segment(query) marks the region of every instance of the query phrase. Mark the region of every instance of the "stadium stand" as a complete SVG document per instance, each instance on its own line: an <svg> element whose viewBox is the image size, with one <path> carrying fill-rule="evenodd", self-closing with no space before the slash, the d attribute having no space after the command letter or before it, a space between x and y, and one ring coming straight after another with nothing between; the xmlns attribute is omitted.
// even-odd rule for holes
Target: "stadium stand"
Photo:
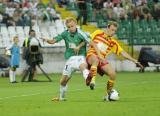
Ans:
<svg viewBox="0 0 160 116"><path fill-rule="evenodd" d="M105 5L100 9L105 12L94 14L93 10L95 6L94 5L96 1L89 0L87 3L87 15L88 25L82 25L81 28L85 30L87 33L91 33L98 28L94 27L96 26L99 28L104 28L107 22L111 20L115 20L119 23L119 27L117 35L119 39L124 41L130 45L160 45L160 21L158 12L160 8L160 2L148 0L144 4L142 0L141 3L135 3L136 5L130 1L128 1L130 3L126 3L122 0L122 6L118 7L113 3L109 3L105 0L102 0ZM60 7L55 3L50 3L49 0L45 0L44 3L35 2L28 1L28 5L21 7L15 8L14 5L19 5L23 4L23 1L16 3L10 3L10 7L13 6L12 13L9 13L7 10L5 13L5 8L7 8L7 2L5 3L2 2L6 7L1 8L0 13L2 18L0 22L0 27L1 47L6 46L13 36L17 35L21 38L20 45L22 45L22 42L26 36L27 38L30 27L32 27L36 31L37 39L43 37L52 38L64 31L66 28L64 25L63 19L69 16L76 18L75 10L78 14L77 4L75 0L68 0L67 6L63 5ZM55 20L51 20L47 23L45 22L49 20L43 20L42 18L48 9L49 8L54 9L59 17L59 19ZM43 44L42 47L62 46L65 44L62 42L54 45ZM120 12L119 16L114 17L115 13L111 11L114 9L119 9L125 12ZM15 19L14 15L18 11L22 11L22 14ZM50 12L45 16L52 18ZM146 12L152 15L152 19L145 13ZM122 16L126 11L127 18ZM7 16L7 19L3 20L3 16ZM48 27L40 23L49 24ZM22 25L20 25L22 20L25 23ZM40 3L43 7L39 7ZM30 21L27 24L26 21ZM33 25L27 25L31 23ZM42 12L37 12L37 10L40 11ZM11 23L7 23L6 20L9 22ZM92 24L97 24L95 25L89 25ZM147 4L147 6L143 5ZM128 10L125 9L128 8Z"/></svg>

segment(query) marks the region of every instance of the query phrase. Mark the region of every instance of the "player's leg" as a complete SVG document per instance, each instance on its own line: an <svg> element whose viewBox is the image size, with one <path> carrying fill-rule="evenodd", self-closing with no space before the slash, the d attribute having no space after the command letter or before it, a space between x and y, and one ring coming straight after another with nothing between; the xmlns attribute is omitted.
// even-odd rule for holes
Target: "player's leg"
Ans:
<svg viewBox="0 0 160 116"><path fill-rule="evenodd" d="M72 68L76 70L80 70L83 75L83 78L86 80L89 74L89 71L87 67L88 67L87 64L86 60L84 56L74 56L74 59L72 61L73 67Z"/></svg>
<svg viewBox="0 0 160 116"><path fill-rule="evenodd" d="M59 99L61 100L65 100L65 94L67 90L68 87L67 84L70 78L66 75L63 75L60 81L60 94Z"/></svg>
<svg viewBox="0 0 160 116"><path fill-rule="evenodd" d="M16 68L15 66L14 66L10 68L9 74L10 82L12 83L16 83L16 79L15 76L16 72L15 74Z"/></svg>
<svg viewBox="0 0 160 116"><path fill-rule="evenodd" d="M12 78L14 78L13 75L14 77L13 72L14 72L13 67L10 67L9 74L9 78L11 83L13 83L14 79Z"/></svg>
<svg viewBox="0 0 160 116"><path fill-rule="evenodd" d="M17 83L16 78L16 67L17 66L13 67L13 82L16 83Z"/></svg>
<svg viewBox="0 0 160 116"><path fill-rule="evenodd" d="M72 69L73 65L71 57L69 60L68 59L64 67L62 77L60 80L60 93L59 97L56 97L51 100L54 101L65 101L66 99L65 98L65 94L67 90L67 84L71 77L72 71L73 73L73 67Z"/></svg>
<svg viewBox="0 0 160 116"><path fill-rule="evenodd" d="M97 73L97 67L99 63L99 59L94 55L91 55L90 58L89 56L87 61L89 65L91 65L90 71L91 71L93 77L92 78L90 83L90 87L93 91L95 85L95 81Z"/></svg>
<svg viewBox="0 0 160 116"><path fill-rule="evenodd" d="M55 97L51 100L54 101L65 101L66 100L65 95L66 92L68 87L67 84L70 78L66 75L62 75L62 78L60 80L60 90L59 97Z"/></svg>
<svg viewBox="0 0 160 116"><path fill-rule="evenodd" d="M87 64L88 63L84 62L80 64L79 69L82 73L83 74L83 78L86 80L89 74L89 70L87 68Z"/></svg>
<svg viewBox="0 0 160 116"><path fill-rule="evenodd" d="M106 85L105 97L106 96L112 91L110 90L112 90L116 79L116 75L115 71L110 64L106 64L100 69L104 70L102 71L109 76L109 79Z"/></svg>

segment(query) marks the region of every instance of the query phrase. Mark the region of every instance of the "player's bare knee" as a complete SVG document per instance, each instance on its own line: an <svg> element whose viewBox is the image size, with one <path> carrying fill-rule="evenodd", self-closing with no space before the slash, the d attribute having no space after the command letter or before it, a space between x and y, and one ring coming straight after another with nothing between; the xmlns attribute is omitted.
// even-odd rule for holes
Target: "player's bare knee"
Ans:
<svg viewBox="0 0 160 116"><path fill-rule="evenodd" d="M87 68L87 64L85 63L83 63L79 66L80 70L81 71L82 71Z"/></svg>
<svg viewBox="0 0 160 116"><path fill-rule="evenodd" d="M69 80L69 78L67 78L63 77L60 81L60 84L64 86L66 85Z"/></svg>
<svg viewBox="0 0 160 116"><path fill-rule="evenodd" d="M99 60L95 59L92 64L93 65L98 66L99 62Z"/></svg>
<svg viewBox="0 0 160 116"><path fill-rule="evenodd" d="M111 80L115 80L116 78L116 73L114 71L110 71L109 73L108 71L108 74Z"/></svg>
<svg viewBox="0 0 160 116"><path fill-rule="evenodd" d="M66 86L67 82L65 80L61 80L60 83L60 85L65 86Z"/></svg>

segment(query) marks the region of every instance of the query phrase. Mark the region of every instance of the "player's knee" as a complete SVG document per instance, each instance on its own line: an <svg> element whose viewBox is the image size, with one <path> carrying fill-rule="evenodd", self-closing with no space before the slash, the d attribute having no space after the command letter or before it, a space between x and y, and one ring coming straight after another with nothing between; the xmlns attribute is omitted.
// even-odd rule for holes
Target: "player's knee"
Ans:
<svg viewBox="0 0 160 116"><path fill-rule="evenodd" d="M64 86L67 84L68 80L66 78L62 78L60 81L60 84Z"/></svg>
<svg viewBox="0 0 160 116"><path fill-rule="evenodd" d="M95 59L92 64L96 66L98 66L99 62L99 60L97 59Z"/></svg>
<svg viewBox="0 0 160 116"><path fill-rule="evenodd" d="M66 85L66 81L62 80L60 80L60 85L65 86Z"/></svg>
<svg viewBox="0 0 160 116"><path fill-rule="evenodd" d="M87 64L85 63L83 63L79 66L80 70L81 71L82 71L86 69L87 68Z"/></svg>
<svg viewBox="0 0 160 116"><path fill-rule="evenodd" d="M116 73L114 71L110 71L111 72L108 72L109 77L111 78L109 79L115 80L116 76Z"/></svg>
<svg viewBox="0 0 160 116"><path fill-rule="evenodd" d="M98 66L99 62L99 61L96 57L92 56L90 57L88 63L89 61L89 64Z"/></svg>

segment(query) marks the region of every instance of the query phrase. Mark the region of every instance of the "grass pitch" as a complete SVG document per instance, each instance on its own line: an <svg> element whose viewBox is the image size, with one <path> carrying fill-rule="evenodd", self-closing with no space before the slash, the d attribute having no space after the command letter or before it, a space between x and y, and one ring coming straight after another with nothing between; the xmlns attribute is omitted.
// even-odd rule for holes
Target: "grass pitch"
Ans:
<svg viewBox="0 0 160 116"><path fill-rule="evenodd" d="M73 74L72 78L69 83L68 90L66 96L68 101L62 102L51 102L52 97L59 95L59 80L62 74L55 74L49 75L53 78L53 82L43 82L48 80L42 75L37 75L37 79L42 82L20 82L20 77L16 77L19 82L20 83L14 84L9 83L9 78L0 78L0 116L160 116L160 73L150 72L140 73L136 72L130 73L122 72L124 73L117 73L117 80L115 85L115 89L120 92L120 100L115 102L103 102L102 98L104 94L105 87L108 77L97 77L96 89L92 91L86 86L84 80L80 74Z"/></svg>

